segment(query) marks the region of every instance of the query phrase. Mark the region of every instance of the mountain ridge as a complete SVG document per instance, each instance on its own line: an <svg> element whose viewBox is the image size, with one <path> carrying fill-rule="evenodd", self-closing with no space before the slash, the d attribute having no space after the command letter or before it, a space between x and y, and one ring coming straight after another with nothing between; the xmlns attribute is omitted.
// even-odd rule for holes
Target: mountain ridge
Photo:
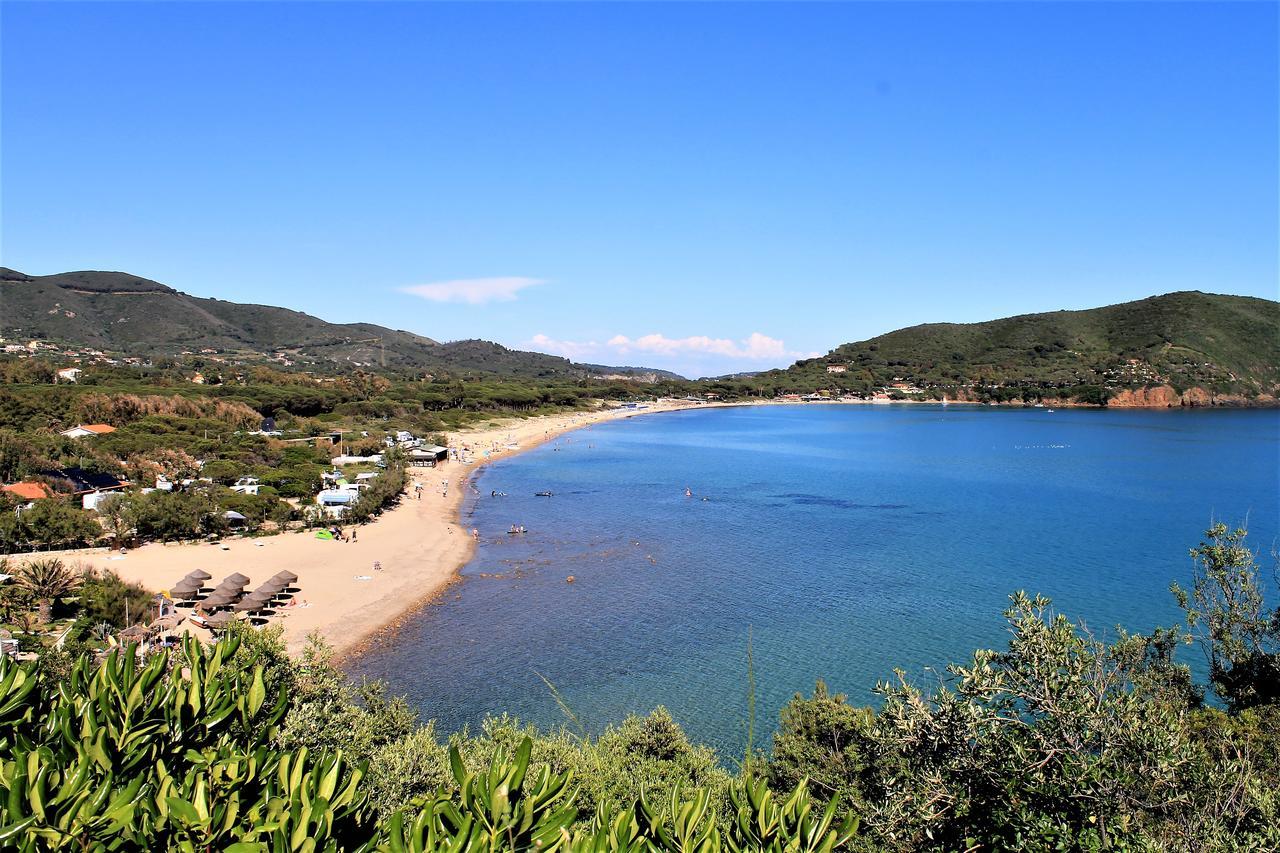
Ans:
<svg viewBox="0 0 1280 853"><path fill-rule="evenodd" d="M493 342L474 340L443 342L411 332L368 323L332 323L307 313L283 307L192 296L163 284L127 272L87 270L36 276L0 267L0 335L63 341L110 351L142 355L167 355L211 349L220 352L283 356L317 365L406 368L485 373L526 377L585 376L589 372L558 356L509 349Z"/></svg>
<svg viewBox="0 0 1280 853"><path fill-rule="evenodd" d="M1040 398L1082 395L1099 403L1126 389L1168 387L1178 395L1196 387L1208 394L1276 397L1280 389L1280 303L1260 298L1190 291L1179 291L1096 308L1022 314L974 323L925 323L899 329L861 341L839 345L820 358L803 360L784 371L769 371L761 377L837 384L862 391L899 385L926 393L951 391L956 397L981 396L1014 399L1020 394Z"/></svg>

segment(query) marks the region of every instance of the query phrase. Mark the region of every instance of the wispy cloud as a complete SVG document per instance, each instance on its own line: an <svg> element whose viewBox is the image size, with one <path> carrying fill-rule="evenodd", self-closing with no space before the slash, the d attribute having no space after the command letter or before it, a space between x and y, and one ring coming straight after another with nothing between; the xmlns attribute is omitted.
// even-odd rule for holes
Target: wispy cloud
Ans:
<svg viewBox="0 0 1280 853"><path fill-rule="evenodd" d="M756 332L745 339L738 341L725 338L714 338L707 336L693 336L681 338L670 338L657 332L633 339L621 334L615 336L607 342L608 346L620 353L636 352L663 355L674 355L690 353L700 353L740 359L767 360L801 357L802 354L788 351L784 341Z"/></svg>
<svg viewBox="0 0 1280 853"><path fill-rule="evenodd" d="M516 299L518 292L528 287L544 283L541 279L522 277L495 277L491 278L461 279L406 286L399 289L403 292L436 302L450 302L477 305L500 301L512 301Z"/></svg>
<svg viewBox="0 0 1280 853"><path fill-rule="evenodd" d="M734 362L760 362L767 366L780 366L797 359L817 357L819 353L795 351L787 348L784 341L757 332L741 340L703 336L672 338L660 333L653 333L634 338L620 334L603 341L557 339L545 334L538 334L523 343L526 348L562 356L575 361L593 361L613 364L624 363L644 363L650 366L677 369L688 375L697 375L725 367Z"/></svg>
<svg viewBox="0 0 1280 853"><path fill-rule="evenodd" d="M600 346L596 341L584 342L578 342L567 340L557 340L543 334L536 334L526 343L529 347L537 351L563 356L572 360L577 360L597 354L600 350Z"/></svg>

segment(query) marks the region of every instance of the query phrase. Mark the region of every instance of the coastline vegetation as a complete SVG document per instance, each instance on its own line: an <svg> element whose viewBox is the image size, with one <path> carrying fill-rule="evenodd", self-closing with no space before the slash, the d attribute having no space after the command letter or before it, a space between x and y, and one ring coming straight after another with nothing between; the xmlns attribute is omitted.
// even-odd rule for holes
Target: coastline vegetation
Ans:
<svg viewBox="0 0 1280 853"><path fill-rule="evenodd" d="M538 732L504 716L490 720L478 730L444 736L378 683L351 685L317 641L297 660L288 658L277 632L235 629L211 647L194 642L141 660L130 645L95 659L78 649L49 649L34 663L0 662L0 839L9 849L336 850L819 850L898 851L925 850L1273 850L1280 847L1280 609L1265 603L1261 571L1242 531L1215 524L1195 550L1190 588L1173 588L1186 624L1104 644L1039 598L1015 593L1005 614L1010 640L1004 650L980 650L928 692L901 674L880 687L880 707L856 708L821 685L785 706L770 752L751 751L730 770L708 749L692 743L664 709L629 719L594 737L569 731ZM1193 643L1208 656L1210 683L1198 686L1176 653Z"/></svg>

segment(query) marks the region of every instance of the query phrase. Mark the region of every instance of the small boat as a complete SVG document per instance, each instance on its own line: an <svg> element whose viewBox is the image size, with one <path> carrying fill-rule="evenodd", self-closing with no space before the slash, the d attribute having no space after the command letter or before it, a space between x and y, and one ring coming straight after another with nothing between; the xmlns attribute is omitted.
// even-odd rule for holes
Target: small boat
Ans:
<svg viewBox="0 0 1280 853"><path fill-rule="evenodd" d="M1049 413L1053 413L1056 411L1053 409L1047 409L1046 412Z"/></svg>
<svg viewBox="0 0 1280 853"><path fill-rule="evenodd" d="M549 491L540 491L535 493L535 496L544 497L549 497L553 496L553 492Z"/></svg>

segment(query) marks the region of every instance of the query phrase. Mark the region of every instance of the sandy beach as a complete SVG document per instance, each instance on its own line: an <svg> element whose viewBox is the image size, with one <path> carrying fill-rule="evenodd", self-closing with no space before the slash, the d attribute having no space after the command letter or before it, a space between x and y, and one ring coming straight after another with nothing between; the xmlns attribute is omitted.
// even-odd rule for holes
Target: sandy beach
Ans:
<svg viewBox="0 0 1280 853"><path fill-rule="evenodd" d="M59 556L111 570L154 591L165 590L195 568L212 574L212 584L237 571L251 578L250 589L284 569L299 575L298 606L277 610L270 624L281 624L290 653L300 652L310 634L318 631L340 656L356 652L370 638L426 604L450 584L470 558L474 544L468 530L459 523L460 511L472 473L487 462L527 450L566 432L611 420L692 407L687 403L666 400L643 409L605 409L526 419L496 420L475 428L449 434L450 445L470 448L473 465L451 460L433 468L410 468L412 481L402 502L371 523L357 528L356 542L317 539L314 530L253 538L229 538L218 544L148 544L121 555L103 548L64 552ZM207 638L205 630L184 624L184 628ZM416 484L423 485L418 498Z"/></svg>

